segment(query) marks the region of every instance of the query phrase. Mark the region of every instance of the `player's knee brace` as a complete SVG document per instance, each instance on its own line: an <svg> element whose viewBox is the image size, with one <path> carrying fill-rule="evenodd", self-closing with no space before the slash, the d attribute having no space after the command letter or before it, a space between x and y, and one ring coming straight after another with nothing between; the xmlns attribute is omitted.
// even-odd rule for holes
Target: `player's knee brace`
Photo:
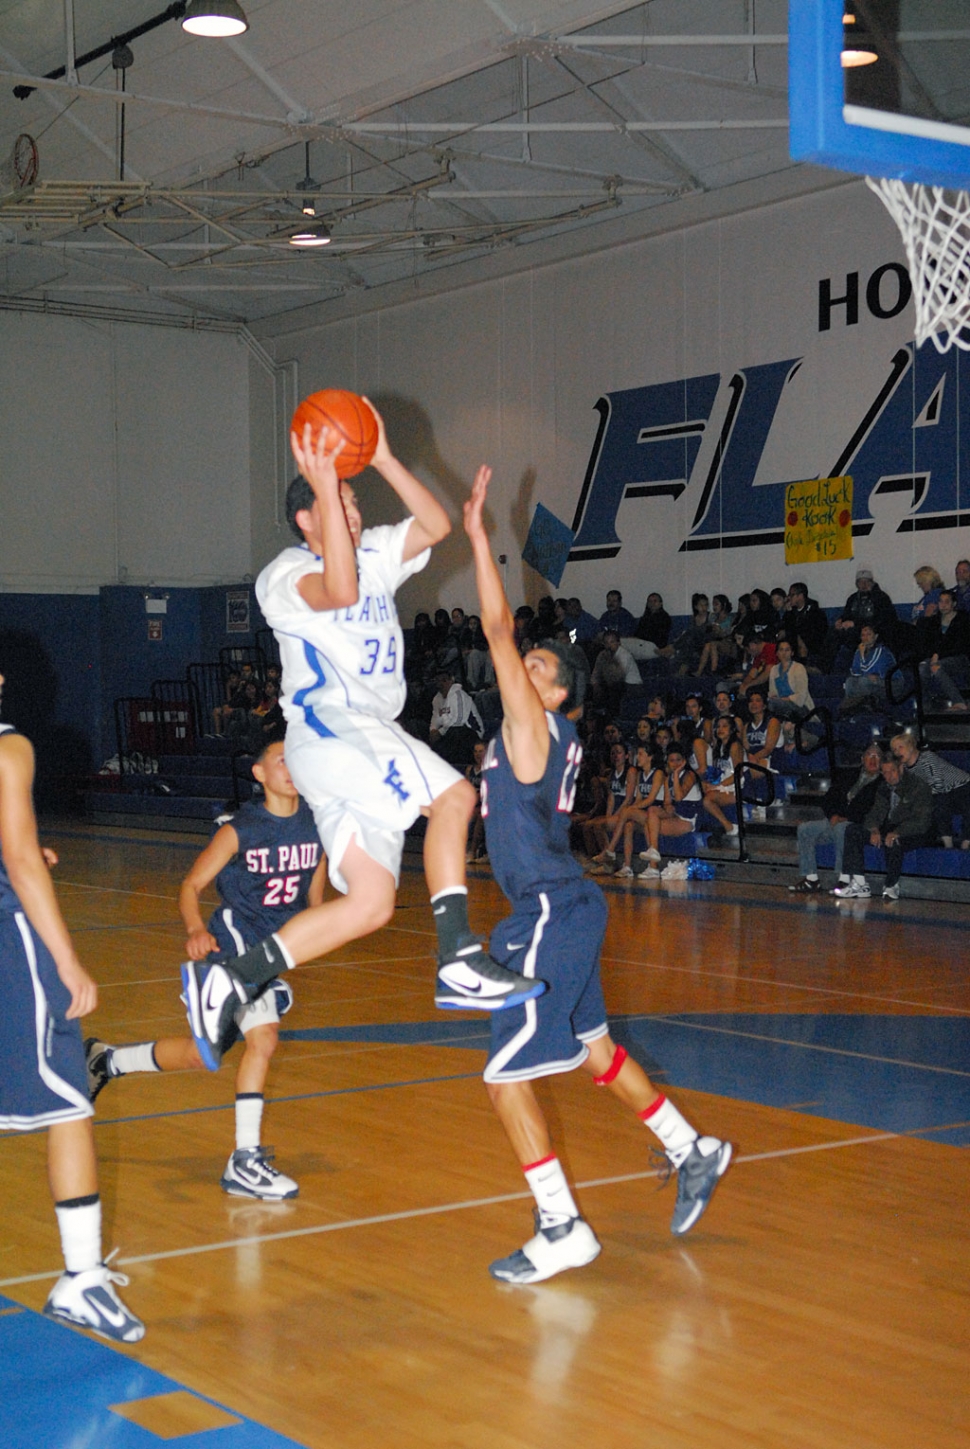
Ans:
<svg viewBox="0 0 970 1449"><path fill-rule="evenodd" d="M617 1045L610 1065L606 1072L593 1078L594 1084L598 1086L606 1086L612 1083L618 1075L628 1055L624 1047Z"/></svg>

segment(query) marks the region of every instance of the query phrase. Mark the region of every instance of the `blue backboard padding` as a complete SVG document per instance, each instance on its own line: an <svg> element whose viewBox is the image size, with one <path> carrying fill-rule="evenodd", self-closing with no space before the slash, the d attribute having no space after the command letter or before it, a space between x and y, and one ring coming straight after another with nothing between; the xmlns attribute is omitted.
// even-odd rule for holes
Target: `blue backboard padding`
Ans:
<svg viewBox="0 0 970 1449"><path fill-rule="evenodd" d="M170 1393L185 1387L120 1351L28 1309L0 1314L0 1400L3 1404L2 1449L156 1449L163 1440L110 1410L110 1405ZM298 1449L295 1441L240 1416L240 1423L163 1441L170 1445L204 1449ZM13 1300L0 1297L0 1309L18 1309ZM237 1411L219 1404L229 1414Z"/></svg>
<svg viewBox="0 0 970 1449"><path fill-rule="evenodd" d="M965 189L970 185L970 146L846 124L843 116L844 86L840 58L843 40L844 0L789 0L789 73L790 153L793 160L812 162L863 175L883 176Z"/></svg>

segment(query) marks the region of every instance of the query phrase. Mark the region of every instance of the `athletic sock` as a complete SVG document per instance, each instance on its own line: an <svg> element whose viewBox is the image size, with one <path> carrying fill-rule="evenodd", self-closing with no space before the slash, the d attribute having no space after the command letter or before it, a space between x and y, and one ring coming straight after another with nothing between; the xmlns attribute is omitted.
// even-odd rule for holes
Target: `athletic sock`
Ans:
<svg viewBox="0 0 970 1449"><path fill-rule="evenodd" d="M107 1066L111 1076L123 1075L132 1073L157 1072L161 1070L154 1057L154 1041L127 1046L110 1048L107 1055Z"/></svg>
<svg viewBox="0 0 970 1449"><path fill-rule="evenodd" d="M447 888L430 897L437 932L439 956L450 959L459 949L474 939L468 922L467 901L468 892L464 885Z"/></svg>
<svg viewBox="0 0 970 1449"><path fill-rule="evenodd" d="M535 1198L539 1213L539 1228L547 1228L559 1225L579 1216L578 1210L558 1158L553 1154L545 1158L523 1167L524 1175Z"/></svg>
<svg viewBox="0 0 970 1449"><path fill-rule="evenodd" d="M809 874L804 878L808 881L813 882L817 882L819 878L817 873L814 872Z"/></svg>
<svg viewBox="0 0 970 1449"><path fill-rule="evenodd" d="M235 1142L236 1150L255 1148L260 1145L261 1122L264 1108L264 1098L262 1093L237 1093L235 1100Z"/></svg>
<svg viewBox="0 0 970 1449"><path fill-rule="evenodd" d="M853 874L851 878L851 883L855 886L863 886L867 884L865 875L861 874Z"/></svg>
<svg viewBox="0 0 970 1449"><path fill-rule="evenodd" d="M673 1104L662 1094L647 1108L637 1114L649 1129L659 1138L672 1162L678 1167L688 1155L691 1148L698 1139L698 1134Z"/></svg>
<svg viewBox="0 0 970 1449"><path fill-rule="evenodd" d="M57 1218L66 1270L72 1275L98 1267L101 1262L101 1206L99 1194L95 1194L66 1200L55 1203L55 1213Z"/></svg>
<svg viewBox="0 0 970 1449"><path fill-rule="evenodd" d="M296 963L281 940L274 933L239 956L228 959L224 963L246 984L259 988L267 985L284 971L293 968Z"/></svg>

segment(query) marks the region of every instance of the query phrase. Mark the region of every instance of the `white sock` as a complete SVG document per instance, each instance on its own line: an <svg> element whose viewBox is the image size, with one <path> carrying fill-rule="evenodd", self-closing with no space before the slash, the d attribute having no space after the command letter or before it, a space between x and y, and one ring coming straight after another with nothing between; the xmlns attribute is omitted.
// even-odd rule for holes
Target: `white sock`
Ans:
<svg viewBox="0 0 970 1449"><path fill-rule="evenodd" d="M79 1273L98 1267L101 1262L101 1205L99 1195L90 1196L55 1204L55 1213L57 1218L66 1270L70 1273Z"/></svg>
<svg viewBox="0 0 970 1449"><path fill-rule="evenodd" d="M580 1216L558 1158L554 1154L546 1158L523 1168L527 1182L535 1198L540 1215L540 1227L550 1227Z"/></svg>
<svg viewBox="0 0 970 1449"><path fill-rule="evenodd" d="M148 1042L141 1044L112 1048L109 1054L109 1069L113 1075L123 1075L132 1073L155 1072L160 1071L153 1054L154 1042Z"/></svg>
<svg viewBox="0 0 970 1449"><path fill-rule="evenodd" d="M813 872L814 873L810 873L806 876L806 880L814 882L818 880L819 878L817 873Z"/></svg>
<svg viewBox="0 0 970 1449"><path fill-rule="evenodd" d="M638 1114L647 1127L658 1137L676 1167L687 1157L691 1148L698 1138L698 1134L669 1099L662 1095L648 1109Z"/></svg>
<svg viewBox="0 0 970 1449"><path fill-rule="evenodd" d="M284 943L277 934L273 933L272 939L281 953L288 970L293 970L296 964L294 959Z"/></svg>
<svg viewBox="0 0 970 1449"><path fill-rule="evenodd" d="M853 874L851 878L851 884L858 886L863 886L867 883L864 875Z"/></svg>
<svg viewBox="0 0 970 1449"><path fill-rule="evenodd" d="M264 1098L262 1094L250 1093L240 1093L235 1098L235 1121L236 1151L260 1146L261 1121L264 1107Z"/></svg>

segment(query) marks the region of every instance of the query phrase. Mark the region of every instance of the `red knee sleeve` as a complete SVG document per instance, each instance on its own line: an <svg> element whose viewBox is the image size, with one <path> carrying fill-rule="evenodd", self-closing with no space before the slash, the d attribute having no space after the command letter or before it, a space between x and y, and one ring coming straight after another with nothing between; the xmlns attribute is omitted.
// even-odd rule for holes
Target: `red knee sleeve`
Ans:
<svg viewBox="0 0 970 1449"><path fill-rule="evenodd" d="M628 1055L625 1049L621 1046L617 1046L613 1058L609 1067L603 1075L594 1077L594 1084L598 1086L606 1086L613 1082L619 1073Z"/></svg>

